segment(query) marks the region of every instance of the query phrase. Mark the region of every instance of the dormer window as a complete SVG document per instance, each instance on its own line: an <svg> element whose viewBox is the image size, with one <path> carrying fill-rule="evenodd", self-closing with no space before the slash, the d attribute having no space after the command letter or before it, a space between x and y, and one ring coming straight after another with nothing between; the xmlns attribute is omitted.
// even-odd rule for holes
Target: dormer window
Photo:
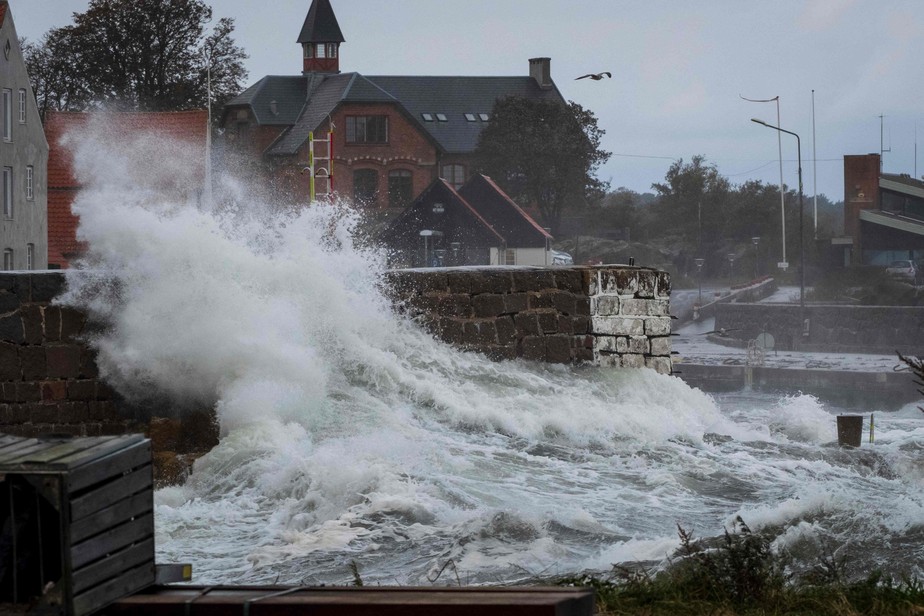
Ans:
<svg viewBox="0 0 924 616"><path fill-rule="evenodd" d="M305 59L311 59L315 56L313 55L314 51L314 44L310 43L306 43L308 44L303 44L304 56Z"/></svg>
<svg viewBox="0 0 924 616"><path fill-rule="evenodd" d="M318 43L316 46L316 58L322 59L327 57L326 48L326 43Z"/></svg>

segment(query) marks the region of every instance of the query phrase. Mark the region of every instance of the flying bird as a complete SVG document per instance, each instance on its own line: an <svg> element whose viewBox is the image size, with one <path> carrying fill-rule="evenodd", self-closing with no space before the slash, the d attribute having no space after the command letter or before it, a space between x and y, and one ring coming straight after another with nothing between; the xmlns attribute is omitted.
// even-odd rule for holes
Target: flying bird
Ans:
<svg viewBox="0 0 924 616"><path fill-rule="evenodd" d="M584 79L585 78L589 78L596 81L605 78L603 77L611 78L612 76L610 72L600 72L602 73L591 74L587 74L579 77L574 80Z"/></svg>

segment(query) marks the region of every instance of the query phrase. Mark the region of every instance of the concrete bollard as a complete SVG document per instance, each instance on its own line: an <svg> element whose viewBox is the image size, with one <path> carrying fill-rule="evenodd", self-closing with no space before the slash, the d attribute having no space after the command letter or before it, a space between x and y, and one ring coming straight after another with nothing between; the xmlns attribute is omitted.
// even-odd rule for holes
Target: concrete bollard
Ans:
<svg viewBox="0 0 924 616"><path fill-rule="evenodd" d="M837 415L837 424L838 442L840 446L859 447L861 446L863 427L863 415Z"/></svg>

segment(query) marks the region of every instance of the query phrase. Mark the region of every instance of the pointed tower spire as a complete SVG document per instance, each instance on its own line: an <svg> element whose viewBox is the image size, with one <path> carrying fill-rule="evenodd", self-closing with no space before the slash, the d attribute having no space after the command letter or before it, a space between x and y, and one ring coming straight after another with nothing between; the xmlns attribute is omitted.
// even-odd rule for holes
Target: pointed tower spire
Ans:
<svg viewBox="0 0 924 616"><path fill-rule="evenodd" d="M313 0L297 42L301 44L303 51L303 72L328 72L339 73L339 44L345 41L329 0Z"/></svg>

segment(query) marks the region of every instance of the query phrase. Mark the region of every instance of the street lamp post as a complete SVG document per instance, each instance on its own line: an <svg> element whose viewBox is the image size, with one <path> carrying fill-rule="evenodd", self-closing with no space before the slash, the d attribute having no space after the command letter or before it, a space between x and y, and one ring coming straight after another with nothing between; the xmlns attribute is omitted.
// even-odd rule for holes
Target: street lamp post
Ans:
<svg viewBox="0 0 924 616"><path fill-rule="evenodd" d="M753 243L755 246L755 281L759 276L759 247L760 237L756 236L751 238Z"/></svg>
<svg viewBox="0 0 924 616"><path fill-rule="evenodd" d="M783 133L793 135L797 140L798 168L799 225L800 243L800 321L804 321L804 312L805 304L804 299L805 277L804 240L803 191L801 157L801 140L798 134L767 123L759 119L752 118L751 121Z"/></svg>
<svg viewBox="0 0 924 616"><path fill-rule="evenodd" d="M733 283L734 271L734 262L736 257L735 253L728 253L727 256L728 259L730 264L730 277Z"/></svg>
<svg viewBox="0 0 924 616"><path fill-rule="evenodd" d="M698 305L701 306L702 304L702 287L701 280L702 274L701 274L704 263L704 258L695 258L694 262L698 269L698 285L699 289L698 300Z"/></svg>

